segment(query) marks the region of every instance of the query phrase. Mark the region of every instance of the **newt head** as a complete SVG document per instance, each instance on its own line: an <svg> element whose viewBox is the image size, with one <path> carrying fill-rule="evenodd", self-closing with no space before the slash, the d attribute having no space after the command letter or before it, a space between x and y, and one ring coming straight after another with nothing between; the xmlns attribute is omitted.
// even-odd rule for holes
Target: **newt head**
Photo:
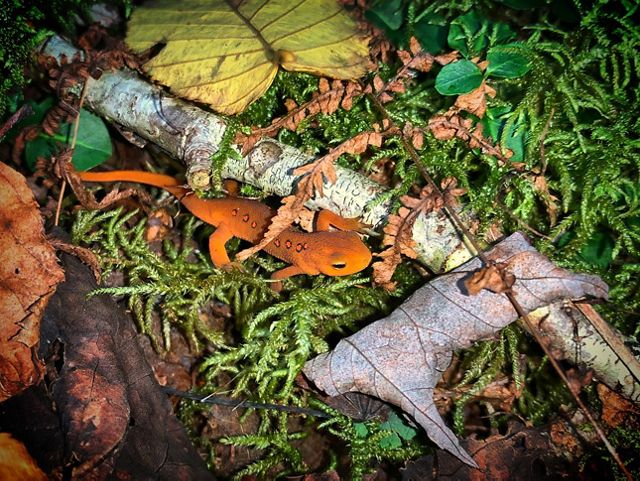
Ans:
<svg viewBox="0 0 640 481"><path fill-rule="evenodd" d="M315 250L315 252L309 252L312 261L320 272L326 275L333 276L345 276L359 272L366 268L370 263L372 258L371 252L361 239L355 232L345 231L332 231L320 248Z"/></svg>

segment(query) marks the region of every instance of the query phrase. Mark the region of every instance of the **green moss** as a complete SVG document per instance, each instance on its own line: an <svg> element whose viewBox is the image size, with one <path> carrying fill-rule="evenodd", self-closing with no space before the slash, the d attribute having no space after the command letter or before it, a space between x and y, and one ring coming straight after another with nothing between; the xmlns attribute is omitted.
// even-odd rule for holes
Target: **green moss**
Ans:
<svg viewBox="0 0 640 481"><path fill-rule="evenodd" d="M519 79L490 80L497 92L483 121L484 133L497 143L516 152L523 169L471 148L461 138L442 142L427 133L419 161L436 180L453 175L468 192L464 200L477 214L483 230L495 222L507 233L522 227L513 217L547 235L536 246L569 269L599 273L611 284L613 301L604 310L627 334L640 335L632 314L640 309L638 245L640 241L640 143L640 65L638 55L640 28L631 21L632 8L617 2L568 5L576 14L571 23L550 6L531 6L525 13L506 9L501 1L499 9L522 41L518 50L532 62L531 71ZM153 325L158 314L166 348L170 326L179 326L197 348L205 344L216 347L200 364L207 391L225 390L261 401L300 405L314 403L294 383L306 360L330 348L330 343L381 316L422 282L407 265L397 270L397 299L369 286L366 274L349 278L300 277L286 281L284 294L273 296L265 280L279 263L262 252L245 265L245 272L220 272L193 249L165 243L163 255L153 254L142 239L142 224L132 224L131 214L114 213L78 215L74 238L96 246L106 268L124 270L126 286L100 291L126 296L144 332L154 336L157 347L163 345ZM543 423L571 397L532 343L517 327L508 327L493 341L480 342L462 354L464 377L458 386L466 391L455 403L453 418L456 429L462 433L464 406L499 375L511 376L522 393L512 409L532 423ZM374 422L358 423L330 410L332 419L320 426L349 444L354 480L370 469L372 460L404 460L425 448ZM382 121L382 116L364 96L355 101L352 109L305 120L295 132L281 131L279 140L317 155ZM242 473L264 476L280 464L288 474L305 470L292 443L305 434L289 431L287 414L261 413L259 432L230 438L224 442L265 449L265 457ZM393 165L386 198L394 201L421 186L422 178L397 136L389 136L381 147L358 156L343 155L338 163L366 174L380 161ZM237 129L268 125L274 117L285 114L284 99L292 98L299 104L309 100L319 81L311 75L280 72L269 91L235 120ZM447 110L453 101L438 94L434 88L435 71L416 76L413 86L384 106L391 118L401 126L406 122L425 127L432 116ZM439 2L405 1L409 14L406 32L416 31L421 19L437 13L447 28L456 17L472 8L490 15L494 2ZM230 304L234 311L233 337L225 338L201 325L197 313L214 299ZM217 170L230 154L230 133L214 163ZM392 78L400 63L381 66L382 78ZM197 223L183 223L183 239L190 238ZM541 191L536 176L542 174L549 190ZM624 305L628 312L614 308Z"/></svg>
<svg viewBox="0 0 640 481"><path fill-rule="evenodd" d="M88 19L87 12L89 8L97 0L0 0L0 119L4 116L8 108L12 107L11 97L29 82L28 71L36 48L50 33L55 32L69 35L75 33L75 23L78 18ZM124 0L117 3L124 5Z"/></svg>

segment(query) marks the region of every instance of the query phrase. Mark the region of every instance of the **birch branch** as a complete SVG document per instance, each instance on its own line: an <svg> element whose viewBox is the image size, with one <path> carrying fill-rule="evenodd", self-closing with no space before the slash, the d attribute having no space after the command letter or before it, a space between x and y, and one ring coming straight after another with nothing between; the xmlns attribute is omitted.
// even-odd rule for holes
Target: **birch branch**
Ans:
<svg viewBox="0 0 640 481"><path fill-rule="evenodd" d="M125 69L113 72L105 72L98 80L90 79L86 87L85 106L110 122L156 144L172 156L185 164L187 181L192 188L201 189L208 187L211 173L211 156L218 150L226 128L225 119L185 101L170 96L161 88L142 79L134 72ZM591 325L580 310L572 310L571 322L567 322L565 311L549 306L542 317L545 321L538 324L554 345L561 346L565 357L576 363L583 363L592 368L599 379L610 387L633 401L640 401L640 384L635 367L617 360L621 357L615 354L621 344L614 350ZM242 159L228 159L222 170L223 177L249 183L267 192L284 197L294 192L297 179L292 172L298 167L313 161L314 157L273 139L263 139ZM324 185L324 195L310 200L309 207L317 209L329 209L345 217L362 217L365 223L380 227L391 211L391 202L382 200L386 190L362 175L336 165L338 180L334 185ZM419 216L412 231L420 261L437 274L457 267L473 256L457 229L443 211ZM64 54L69 58L82 53L59 36L53 36L42 48L42 53L59 58ZM636 360L627 352L622 358ZM574 338L577 324L580 336Z"/></svg>

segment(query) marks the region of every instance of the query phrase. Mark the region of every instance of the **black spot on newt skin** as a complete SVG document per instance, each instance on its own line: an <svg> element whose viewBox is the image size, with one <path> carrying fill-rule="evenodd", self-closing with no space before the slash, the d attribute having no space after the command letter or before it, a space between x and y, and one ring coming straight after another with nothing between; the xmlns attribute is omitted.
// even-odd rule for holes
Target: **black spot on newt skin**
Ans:
<svg viewBox="0 0 640 481"><path fill-rule="evenodd" d="M296 246L296 250L297 252L301 252L303 249L303 245L300 243L299 242Z"/></svg>
<svg viewBox="0 0 640 481"><path fill-rule="evenodd" d="M254 221L251 223L251 227L254 228L258 227L257 226L257 222L255 221Z"/></svg>
<svg viewBox="0 0 640 481"><path fill-rule="evenodd" d="M234 216L238 216L237 215L239 211L239 210L240 209L236 208L232 210L232 214L230 215Z"/></svg>
<svg viewBox="0 0 640 481"><path fill-rule="evenodd" d="M291 240L286 240L285 245L286 248L289 249L292 247L292 243Z"/></svg>
<svg viewBox="0 0 640 481"><path fill-rule="evenodd" d="M281 243L282 242L278 239L277 238L274 242L274 243L276 247L280 247Z"/></svg>
<svg viewBox="0 0 640 481"><path fill-rule="evenodd" d="M250 216L248 215L250 214L245 214L242 218L243 222L248 222Z"/></svg>

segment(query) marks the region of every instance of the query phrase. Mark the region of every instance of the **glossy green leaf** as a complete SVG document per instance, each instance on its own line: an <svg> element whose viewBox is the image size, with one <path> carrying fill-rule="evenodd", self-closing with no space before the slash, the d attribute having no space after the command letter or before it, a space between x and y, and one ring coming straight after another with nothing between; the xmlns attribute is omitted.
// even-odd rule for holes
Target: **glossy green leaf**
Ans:
<svg viewBox="0 0 640 481"><path fill-rule="evenodd" d="M457 95L467 93L480 86L483 78L482 72L475 64L468 60L461 60L444 66L436 78L435 87L438 92L443 95Z"/></svg>
<svg viewBox="0 0 640 481"><path fill-rule="evenodd" d="M493 22L473 10L455 19L451 23L447 39L448 43L451 48L459 51L464 57L469 58L480 55L485 51L487 47L506 43L511 41L515 38L515 34L508 24L500 22Z"/></svg>
<svg viewBox="0 0 640 481"><path fill-rule="evenodd" d="M544 0L498 0L498 2L503 4L508 7L517 10L526 10L536 8L545 4Z"/></svg>
<svg viewBox="0 0 640 481"><path fill-rule="evenodd" d="M526 138L522 122L516 122L505 128L509 119L512 114L510 105L501 105L487 109L485 115L481 121L483 128L483 133L495 142L499 142L503 147L511 150L513 154L510 160L516 162L524 161L525 145Z"/></svg>
<svg viewBox="0 0 640 481"><path fill-rule="evenodd" d="M81 171L90 169L106 161L112 155L112 145L108 130L103 120L99 117L83 109L80 113L80 122L72 162L75 168ZM48 157L59 151L59 143L65 144L71 141L73 125L67 123L62 125L57 133L53 136L42 133L34 140L27 143L25 153L27 164L34 171L36 161L39 156Z"/></svg>
<svg viewBox="0 0 640 481"><path fill-rule="evenodd" d="M366 437L369 431L368 430L367 426L363 423L354 423L353 425L357 436L362 438Z"/></svg>
<svg viewBox="0 0 640 481"><path fill-rule="evenodd" d="M393 433L380 439L379 442L380 447L387 449L398 449L402 446L402 442L400 438L396 433Z"/></svg>
<svg viewBox="0 0 640 481"><path fill-rule="evenodd" d="M424 50L433 54L438 54L444 51L447 46L447 38L449 27L441 16L434 14L424 16L416 21L413 27L414 34L417 39Z"/></svg>
<svg viewBox="0 0 640 481"><path fill-rule="evenodd" d="M380 427L385 430L389 430L394 432L398 434L402 439L409 440L416 436L416 430L410 427L405 423L403 419L398 416L395 412L391 412L388 418L388 420L381 424Z"/></svg>
<svg viewBox="0 0 640 481"><path fill-rule="evenodd" d="M580 252L580 257L586 262L601 269L605 269L608 268L612 260L612 254L615 243L613 238L607 233L596 233L583 247Z"/></svg>
<svg viewBox="0 0 640 481"><path fill-rule="evenodd" d="M40 124L44 118L45 114L54 104L54 97L48 97L39 103L30 100L26 102L32 108L32 113L15 124L6 135L3 141L9 141L14 139L25 126Z"/></svg>
<svg viewBox="0 0 640 481"><path fill-rule="evenodd" d="M398 30L401 26L404 20L402 0L382 0L380 1L374 2L370 9L365 12L365 17L375 25L384 30Z"/></svg>
<svg viewBox="0 0 640 481"><path fill-rule="evenodd" d="M515 162L520 162L524 160L525 144L526 137L524 132L522 124L517 123L504 129L500 139L500 144L506 148L512 151L513 154L509 160Z"/></svg>
<svg viewBox="0 0 640 481"><path fill-rule="evenodd" d="M514 46L498 46L490 49L487 55L488 66L486 72L488 76L503 78L517 78L522 76L530 70L531 66L529 59L521 53L513 50Z"/></svg>

